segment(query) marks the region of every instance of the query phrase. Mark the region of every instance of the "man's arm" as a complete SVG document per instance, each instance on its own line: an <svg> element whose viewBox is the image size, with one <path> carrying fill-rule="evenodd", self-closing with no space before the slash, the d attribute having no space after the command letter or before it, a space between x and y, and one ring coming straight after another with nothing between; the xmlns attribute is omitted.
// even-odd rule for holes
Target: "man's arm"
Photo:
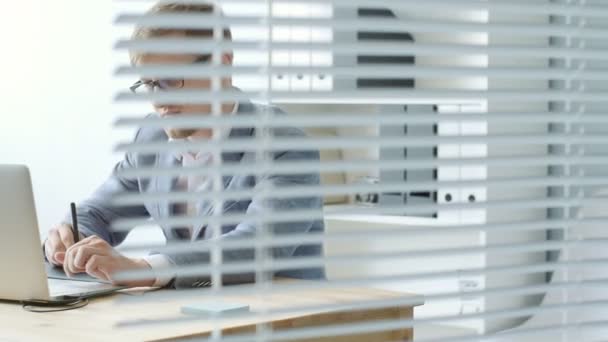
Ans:
<svg viewBox="0 0 608 342"><path fill-rule="evenodd" d="M118 207L111 204L112 197L120 193L140 191L136 180L123 177L118 175L119 171L130 168L135 167L135 162L131 155L127 153L122 161L117 164L109 178L87 199L78 206L79 231L82 239L89 236L98 236L110 244L114 246L123 241L128 232L114 232L110 231L110 225L113 220L123 217L148 216L148 212L143 205L139 206ZM63 253L74 244L71 234L71 213L67 213L62 223L51 229L43 247L44 254L46 259L56 265L63 265ZM140 135L138 130L135 140Z"/></svg>
<svg viewBox="0 0 608 342"><path fill-rule="evenodd" d="M128 233L127 231L111 231L110 226L113 221L120 218L139 217L147 217L149 214L144 205L126 206L117 206L111 203L112 199L117 195L129 192L139 192L139 187L136 179L126 178L118 174L120 171L135 167L130 154L126 154L125 158L116 165L111 175L89 198L80 203L77 208L78 214L79 229L83 236L87 237L93 235L98 236L113 246L120 244L125 238ZM71 225L71 215L67 214L62 223L67 225Z"/></svg>
<svg viewBox="0 0 608 342"><path fill-rule="evenodd" d="M306 197L278 198L254 196L250 205L247 210L247 215L257 215L266 212L277 212L301 209L317 209L322 210L322 199L318 197ZM319 175L315 173L309 174L287 175L273 175L265 176L257 183L256 187L281 187L303 185L317 185L320 181ZM169 263L172 267L206 265L210 263L211 257L208 251L201 252L191 251L187 252L163 254L165 264ZM317 220L272 223L268 225L270 232L275 235L306 233L310 231ZM235 229L219 237L219 241L228 239L245 238L254 238L258 229L257 224L254 220L246 220L238 224ZM223 250L222 263L227 264L242 261L254 261L256 252L251 248ZM180 288L186 288L199 286L210 281L210 275L199 275L195 276L181 275L177 272L174 276L173 286ZM319 153L315 151L289 151L275 154L275 161L306 160L319 160ZM223 284L252 282L256 279L254 271L235 274L223 274ZM271 253L274 258L288 258L293 256L294 252L298 246L293 245L271 247ZM214 240L207 240L200 245L212 244Z"/></svg>

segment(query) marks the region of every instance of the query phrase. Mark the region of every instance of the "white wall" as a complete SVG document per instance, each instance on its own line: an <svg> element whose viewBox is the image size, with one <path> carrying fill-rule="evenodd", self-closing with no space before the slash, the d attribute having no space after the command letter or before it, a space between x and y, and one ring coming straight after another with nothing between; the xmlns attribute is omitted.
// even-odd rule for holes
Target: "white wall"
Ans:
<svg viewBox="0 0 608 342"><path fill-rule="evenodd" d="M115 144L132 135L132 131L112 129L112 123L117 115L117 107L112 104L113 88L119 85L112 75L113 63L116 57L112 50L114 33L112 29L112 1L54 0L14 1L0 13L0 39L4 44L2 54L0 92L2 99L2 130L0 136L0 163L20 163L28 165L31 169L41 231L45 232L50 226L60 220L67 210L70 201L80 200L91 192L109 173L119 154L111 153Z"/></svg>

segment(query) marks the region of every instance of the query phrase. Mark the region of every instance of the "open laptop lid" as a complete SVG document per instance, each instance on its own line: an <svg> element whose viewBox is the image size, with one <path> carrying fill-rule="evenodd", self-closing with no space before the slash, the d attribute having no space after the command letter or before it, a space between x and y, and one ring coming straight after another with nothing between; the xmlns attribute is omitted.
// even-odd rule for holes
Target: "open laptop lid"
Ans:
<svg viewBox="0 0 608 342"><path fill-rule="evenodd" d="M26 166L16 165L0 165L0 276L4 280L0 282L0 299L13 300L38 299L45 300L50 300L43 260L43 256L29 171Z"/></svg>
<svg viewBox="0 0 608 342"><path fill-rule="evenodd" d="M70 296L89 297L104 294L124 288L101 282L86 275L80 275L75 279L67 278L60 269L54 269L50 266L45 266L35 207L30 174L27 166L15 165L0 165L0 230L0 276L4 280L0 282L0 299L17 301L32 300L52 301L57 299L57 293L50 294L47 279L47 270L50 277L56 279L52 285L61 284L63 280L65 287L60 294L64 295L69 293L69 279L73 282L73 290ZM89 283L81 284L74 280L85 280Z"/></svg>

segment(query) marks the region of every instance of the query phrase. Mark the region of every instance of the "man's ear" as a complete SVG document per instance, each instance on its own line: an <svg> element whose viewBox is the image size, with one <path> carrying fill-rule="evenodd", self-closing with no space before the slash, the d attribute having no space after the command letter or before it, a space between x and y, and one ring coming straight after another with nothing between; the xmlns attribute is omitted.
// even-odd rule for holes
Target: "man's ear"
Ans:
<svg viewBox="0 0 608 342"><path fill-rule="evenodd" d="M222 54L222 64L227 65L232 65L233 63L233 53L231 52L227 53Z"/></svg>

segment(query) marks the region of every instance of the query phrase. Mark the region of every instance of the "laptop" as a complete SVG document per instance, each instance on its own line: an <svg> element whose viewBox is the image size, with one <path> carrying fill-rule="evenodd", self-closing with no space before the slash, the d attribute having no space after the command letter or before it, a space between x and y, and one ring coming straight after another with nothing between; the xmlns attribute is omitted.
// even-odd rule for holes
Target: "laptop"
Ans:
<svg viewBox="0 0 608 342"><path fill-rule="evenodd" d="M0 165L0 279L0 300L17 301L33 301L58 302L78 298L88 298L111 293L122 288L86 275L78 275L73 278L66 277L61 268L54 267L46 262L43 254L34 201L30 172L26 166L18 165Z"/></svg>

